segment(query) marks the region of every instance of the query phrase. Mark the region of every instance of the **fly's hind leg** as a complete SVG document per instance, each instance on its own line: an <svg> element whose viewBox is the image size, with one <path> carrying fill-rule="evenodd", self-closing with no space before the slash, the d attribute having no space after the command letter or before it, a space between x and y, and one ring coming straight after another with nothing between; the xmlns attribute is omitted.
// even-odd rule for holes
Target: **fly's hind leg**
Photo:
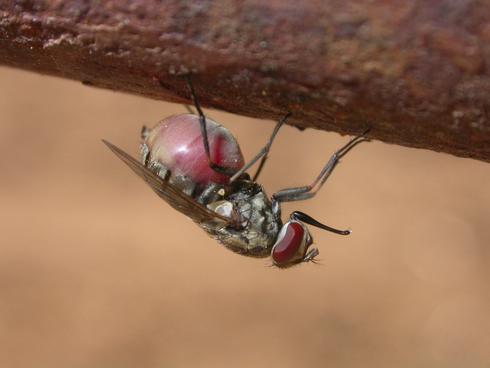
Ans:
<svg viewBox="0 0 490 368"><path fill-rule="evenodd" d="M230 177L234 175L236 171L235 169L221 166L212 162L210 152L209 141L207 131L207 127L206 118L201 108L197 94L196 94L189 75L185 75L186 79L189 90L195 107L198 113L200 125L201 134L204 147L209 167L216 172Z"/></svg>

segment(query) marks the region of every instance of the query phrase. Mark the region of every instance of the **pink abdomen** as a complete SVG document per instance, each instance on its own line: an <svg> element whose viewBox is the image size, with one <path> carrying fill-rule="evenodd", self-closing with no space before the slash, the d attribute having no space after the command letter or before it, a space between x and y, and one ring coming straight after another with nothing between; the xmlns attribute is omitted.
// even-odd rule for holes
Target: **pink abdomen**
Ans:
<svg viewBox="0 0 490 368"><path fill-rule="evenodd" d="M152 160L157 160L170 170L173 175L185 175L198 185L205 185L211 182L225 184L230 180L226 175L218 173L209 167L203 143L198 116L189 114L171 116L159 122L150 132L146 140ZM237 141L227 129L210 119L206 118L211 161L220 166L239 170L244 164L244 159Z"/></svg>

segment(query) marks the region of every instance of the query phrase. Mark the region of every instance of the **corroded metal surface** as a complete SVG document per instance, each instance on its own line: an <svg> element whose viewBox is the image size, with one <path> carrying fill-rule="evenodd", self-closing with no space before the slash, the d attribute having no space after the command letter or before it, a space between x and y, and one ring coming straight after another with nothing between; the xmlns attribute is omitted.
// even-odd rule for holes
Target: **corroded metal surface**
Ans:
<svg viewBox="0 0 490 368"><path fill-rule="evenodd" d="M483 0L410 2L401 0L364 2L328 1L212 1L186 2L180 1L120 0L116 1L46 0L0 1L0 63L82 81L86 84L178 102L188 101L185 84L179 74L194 72L194 82L204 105L254 117L276 119L289 110L293 112L292 125L357 134L367 126L372 126L372 137L388 142L414 147L419 147L490 161L490 2Z"/></svg>

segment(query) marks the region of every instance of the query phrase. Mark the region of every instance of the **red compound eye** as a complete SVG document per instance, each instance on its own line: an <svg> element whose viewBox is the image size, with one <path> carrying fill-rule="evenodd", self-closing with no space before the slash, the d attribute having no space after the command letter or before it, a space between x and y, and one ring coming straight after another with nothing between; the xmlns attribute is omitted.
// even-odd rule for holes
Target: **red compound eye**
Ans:
<svg viewBox="0 0 490 368"><path fill-rule="evenodd" d="M302 258L305 255L297 252L305 253L304 241L305 242L304 238L305 231L302 225L297 222L288 222L284 226L279 235L278 239L272 249L272 257L275 264L279 265L285 265L298 259Z"/></svg>

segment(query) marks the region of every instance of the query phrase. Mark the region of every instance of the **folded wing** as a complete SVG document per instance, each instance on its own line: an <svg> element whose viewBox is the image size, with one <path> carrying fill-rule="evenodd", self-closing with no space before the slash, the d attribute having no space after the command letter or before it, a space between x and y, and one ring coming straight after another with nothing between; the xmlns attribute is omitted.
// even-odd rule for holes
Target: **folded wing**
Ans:
<svg viewBox="0 0 490 368"><path fill-rule="evenodd" d="M213 223L217 225L226 226L230 223L230 219L217 214L199 203L189 196L171 184L154 173L134 158L110 142L103 140L103 143L107 145L109 149L137 174L141 178L163 199L170 205L177 210L190 218L199 224L206 223Z"/></svg>

